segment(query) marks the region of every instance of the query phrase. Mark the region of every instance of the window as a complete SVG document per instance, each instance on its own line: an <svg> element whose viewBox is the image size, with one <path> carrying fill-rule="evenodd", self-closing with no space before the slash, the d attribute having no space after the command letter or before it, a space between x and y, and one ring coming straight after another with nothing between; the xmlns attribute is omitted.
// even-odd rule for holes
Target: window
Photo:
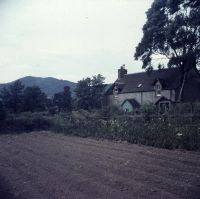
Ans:
<svg viewBox="0 0 200 199"><path fill-rule="evenodd" d="M117 101L119 91L118 88L118 86L116 84L113 90L114 99L116 99Z"/></svg>
<svg viewBox="0 0 200 199"><path fill-rule="evenodd" d="M156 96L159 97L161 96L161 93L162 87L159 81L158 81L155 86Z"/></svg>
<svg viewBox="0 0 200 199"><path fill-rule="evenodd" d="M156 90L161 90L161 85L159 84L156 85Z"/></svg>
<svg viewBox="0 0 200 199"><path fill-rule="evenodd" d="M156 90L156 96L159 97L161 96L161 90Z"/></svg>
<svg viewBox="0 0 200 199"><path fill-rule="evenodd" d="M119 91L117 86L116 84L113 90L113 93L116 94L118 94L118 90Z"/></svg>

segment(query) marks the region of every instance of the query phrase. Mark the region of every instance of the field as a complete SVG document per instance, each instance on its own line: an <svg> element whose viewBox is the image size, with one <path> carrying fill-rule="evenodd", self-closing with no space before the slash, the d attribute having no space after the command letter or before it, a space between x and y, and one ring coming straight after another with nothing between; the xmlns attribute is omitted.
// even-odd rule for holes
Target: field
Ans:
<svg viewBox="0 0 200 199"><path fill-rule="evenodd" d="M5 199L103 199L176 199L200 199L200 153L177 150L173 151L124 143L65 136L61 134L54 134L50 132L33 132L28 134L4 135L0 135L0 198Z"/></svg>

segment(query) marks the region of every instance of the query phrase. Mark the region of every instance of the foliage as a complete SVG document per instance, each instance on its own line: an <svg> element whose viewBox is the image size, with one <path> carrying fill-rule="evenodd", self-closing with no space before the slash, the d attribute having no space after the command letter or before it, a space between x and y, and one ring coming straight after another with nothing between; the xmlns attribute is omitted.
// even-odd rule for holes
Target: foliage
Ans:
<svg viewBox="0 0 200 199"><path fill-rule="evenodd" d="M92 78L87 78L79 81L75 90L76 97L75 106L78 109L82 109L89 110L97 108L97 109L102 107L103 93L102 93L104 86L103 84L105 79L102 75L98 74L97 76L93 76Z"/></svg>
<svg viewBox="0 0 200 199"><path fill-rule="evenodd" d="M53 105L54 105L59 108L57 109L60 111L71 111L72 109L71 100L71 96L70 87L66 86L65 88L64 86L64 91L59 93L56 93L53 98Z"/></svg>
<svg viewBox="0 0 200 199"><path fill-rule="evenodd" d="M42 92L40 88L36 86L31 86L33 87L27 87L24 91L24 96L23 107L23 111L28 112L28 111L32 112L37 111L44 111L46 107L47 99L46 94Z"/></svg>
<svg viewBox="0 0 200 199"><path fill-rule="evenodd" d="M30 112L39 111L44 111L46 108L47 102L47 98L45 94L41 91L39 87L36 86L28 87L25 88L20 81L16 81L7 88L3 87L5 88L1 91L0 96L3 105L9 113L19 113L25 111L32 111Z"/></svg>
<svg viewBox="0 0 200 199"><path fill-rule="evenodd" d="M101 118L95 118L85 111L79 111L74 114L70 115L65 114L63 115L57 115L53 121L54 123L52 131L59 132L66 134L70 134L83 137L88 137L102 138L106 139L127 141L131 143L147 145L161 148L174 149L178 148L192 150L200 150L200 117L196 120L191 121L188 117L184 119L178 116L174 117L167 115L150 115L147 121L146 117L140 116L141 117L136 117L129 115L122 115L117 117Z"/></svg>
<svg viewBox="0 0 200 199"><path fill-rule="evenodd" d="M35 112L36 113L27 112L16 114L8 114L4 121L1 122L0 131L3 132L28 132L36 130L50 130L54 132L84 137L93 137L99 139L106 139L127 141L127 142L146 145L163 148L172 149L200 150L200 108L199 104L178 104L177 107L174 107L174 111L166 114L160 114L154 111L154 107L144 106L141 115L131 115L118 112L113 112L113 109L111 109L107 109L105 114L105 110L93 111L80 110L76 111L59 113L51 115L47 112L41 112L43 113ZM193 107L193 112L191 115L191 107ZM107 113L110 110L112 113Z"/></svg>
<svg viewBox="0 0 200 199"><path fill-rule="evenodd" d="M84 137L91 137L108 139L117 140L122 140L127 141L131 143L141 144L163 148L172 149L178 148L192 150L200 150L200 116L196 115L189 115L185 112L184 114L180 108L179 110L180 112L175 115L171 113L167 114L159 114L152 111L156 109L145 106L142 115L116 115L108 114L111 115L105 118L101 111L89 112L83 110L74 112L70 115L57 115L56 118L53 130L57 132L61 132L65 134L70 134L79 136ZM183 107L187 105L184 103ZM191 106L188 103L187 106ZM145 117L147 113L148 117Z"/></svg>
<svg viewBox="0 0 200 199"><path fill-rule="evenodd" d="M8 89L6 88L3 89L0 94L0 97L2 101L3 105L7 110L11 112L17 113L21 111L22 111L23 103L23 96L24 86L20 81L16 81L11 85L10 85Z"/></svg>
<svg viewBox="0 0 200 199"><path fill-rule="evenodd" d="M1 101L0 102L0 122L4 120L5 120L6 116L6 112Z"/></svg>
<svg viewBox="0 0 200 199"><path fill-rule="evenodd" d="M1 127L0 130L3 133L8 132L12 133L27 132L38 130L49 130L52 123L52 118L51 118L45 115L45 113L41 113L39 112L35 113L29 112L22 112L24 113L16 114L8 114L5 121L3 122Z"/></svg>
<svg viewBox="0 0 200 199"><path fill-rule="evenodd" d="M168 59L168 67L179 67L181 70L182 81L181 82L182 84L180 92L180 99L181 101L183 87L190 71L193 69L198 73L198 66L200 66L200 4L198 0L154 0L154 2L150 8L147 13L147 21L143 28L143 37L141 41L138 45L136 49L135 58L137 59L141 58L143 62L143 67L150 71L152 68L152 59L159 55L161 59L163 56Z"/></svg>
<svg viewBox="0 0 200 199"><path fill-rule="evenodd" d="M108 118L117 116L125 114L124 113L124 111L117 106L104 106L101 110L97 111L101 113L101 117L103 117Z"/></svg>
<svg viewBox="0 0 200 199"><path fill-rule="evenodd" d="M146 104L142 106L140 112L141 110L141 112L143 116L146 120L150 120L151 116L154 114L158 113L157 107L153 104Z"/></svg>

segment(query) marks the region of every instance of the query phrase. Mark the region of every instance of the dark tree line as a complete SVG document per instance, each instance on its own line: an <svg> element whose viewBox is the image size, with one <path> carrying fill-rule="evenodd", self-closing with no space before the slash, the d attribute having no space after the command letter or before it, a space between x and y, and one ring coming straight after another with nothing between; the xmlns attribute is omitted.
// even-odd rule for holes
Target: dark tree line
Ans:
<svg viewBox="0 0 200 199"><path fill-rule="evenodd" d="M16 81L11 85L7 88L4 87L2 91L0 93L0 114L1 116L1 112L5 111L10 113L31 112L38 112L45 111L51 108L51 107L55 107L60 111L70 111L71 109L71 94L70 89L69 87L65 87L64 91L56 94L54 95L53 99L48 99L45 93L41 91L41 90L38 86L25 87L20 81Z"/></svg>
<svg viewBox="0 0 200 199"><path fill-rule="evenodd" d="M42 92L40 88L36 86L26 87L19 81L16 81L8 87L4 87L0 92L0 119L5 117L5 113L14 113L14 114L22 112L37 112L48 111L53 114L60 112L70 112L74 109L83 109L87 110L98 109L102 107L103 99L104 77L100 74L91 78L82 79L78 82L75 91L75 95L72 100L70 88L71 87L65 86L62 92L56 93L53 97L49 99L44 92Z"/></svg>

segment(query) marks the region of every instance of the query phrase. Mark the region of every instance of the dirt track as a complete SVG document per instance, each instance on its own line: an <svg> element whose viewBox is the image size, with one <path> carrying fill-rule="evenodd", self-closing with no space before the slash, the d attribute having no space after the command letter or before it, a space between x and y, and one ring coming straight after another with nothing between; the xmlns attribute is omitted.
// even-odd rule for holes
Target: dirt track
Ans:
<svg viewBox="0 0 200 199"><path fill-rule="evenodd" d="M31 134L11 135L0 135L0 198L19 199L111 199L132 199L136 198L147 199L172 199L176 198L185 199L200 199L200 153L180 151L171 151L123 143L119 143L107 141L100 141L60 135L47 132L36 132Z"/></svg>

